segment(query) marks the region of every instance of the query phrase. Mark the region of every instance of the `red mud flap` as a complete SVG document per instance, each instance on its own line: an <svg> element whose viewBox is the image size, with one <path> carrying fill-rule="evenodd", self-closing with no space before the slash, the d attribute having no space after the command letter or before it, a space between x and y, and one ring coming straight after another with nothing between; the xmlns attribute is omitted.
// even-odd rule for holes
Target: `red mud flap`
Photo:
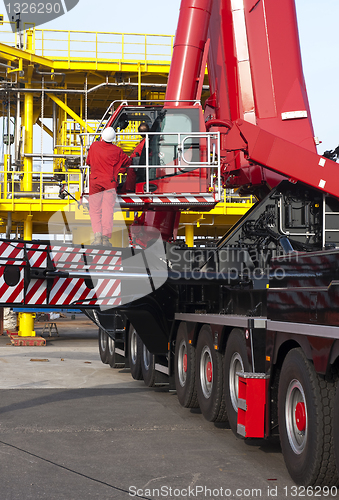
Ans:
<svg viewBox="0 0 339 500"><path fill-rule="evenodd" d="M261 373L249 373L237 372L239 379L238 404L238 410L237 431L239 435L248 438L264 438L265 434L265 417L266 395L269 375Z"/></svg>

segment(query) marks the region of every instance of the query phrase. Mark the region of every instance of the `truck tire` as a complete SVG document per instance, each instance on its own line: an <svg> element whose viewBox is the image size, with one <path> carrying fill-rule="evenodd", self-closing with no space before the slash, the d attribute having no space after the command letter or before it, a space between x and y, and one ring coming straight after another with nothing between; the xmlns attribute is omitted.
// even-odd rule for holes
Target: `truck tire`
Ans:
<svg viewBox="0 0 339 500"><path fill-rule="evenodd" d="M226 409L230 426L233 432L237 437L241 437L237 432L238 400L238 379L237 372L246 372L250 371L250 367L248 359L245 338L243 330L235 328L231 332L227 341L224 359L224 388Z"/></svg>
<svg viewBox="0 0 339 500"><path fill-rule="evenodd" d="M142 344L142 351L141 362L142 374L144 381L145 385L149 387L153 387L155 384L155 358L153 353L152 355L143 343Z"/></svg>
<svg viewBox="0 0 339 500"><path fill-rule="evenodd" d="M202 413L207 420L213 422L219 422L227 420L227 415L226 411L223 387L223 365L221 353L215 350L213 345L212 332L210 326L204 324L199 334L196 351L196 376L197 396L200 408Z"/></svg>
<svg viewBox="0 0 339 500"><path fill-rule="evenodd" d="M278 391L278 417L281 447L286 466L292 478L298 485L309 486L329 486L337 484L338 479L337 475L332 435L334 392L334 384L317 375L312 364L300 348L294 348L287 354L282 366Z"/></svg>
<svg viewBox="0 0 339 500"><path fill-rule="evenodd" d="M108 357L107 355L108 363L111 368L122 368L126 365L120 361L122 361L120 356L116 353L115 347L116 349L116 343L112 338L108 336Z"/></svg>
<svg viewBox="0 0 339 500"><path fill-rule="evenodd" d="M130 369L133 379L138 380L142 380L141 358L142 354L142 344L140 339L135 329L131 323L129 328L128 343L128 356Z"/></svg>
<svg viewBox="0 0 339 500"><path fill-rule="evenodd" d="M336 386L336 392L334 402L334 418L333 422L334 422L333 426L334 448L335 452L336 462L337 471L339 471L339 427L338 425L339 419L339 379Z"/></svg>
<svg viewBox="0 0 339 500"><path fill-rule="evenodd" d="M107 364L108 364L108 337L106 333L100 328L99 329L98 335L99 349L99 353L102 363Z"/></svg>
<svg viewBox="0 0 339 500"><path fill-rule="evenodd" d="M189 343L186 323L182 322L179 327L176 339L174 368L175 384L179 402L183 407L190 408L195 408L199 406L197 398L197 394L195 380L195 361L196 357L195 348Z"/></svg>

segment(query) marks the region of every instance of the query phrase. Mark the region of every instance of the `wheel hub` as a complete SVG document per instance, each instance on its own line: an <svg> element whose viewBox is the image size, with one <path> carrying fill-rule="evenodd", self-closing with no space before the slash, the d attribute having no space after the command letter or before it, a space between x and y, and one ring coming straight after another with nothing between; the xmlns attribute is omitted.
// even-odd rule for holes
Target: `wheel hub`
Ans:
<svg viewBox="0 0 339 500"><path fill-rule="evenodd" d="M212 381L213 376L212 367L212 363L209 361L206 366L206 377L208 382L211 383Z"/></svg>
<svg viewBox="0 0 339 500"><path fill-rule="evenodd" d="M300 455L304 451L308 437L308 428L307 407L305 394L301 382L296 379L292 379L286 391L285 413L286 431L291 448L296 455Z"/></svg>
<svg viewBox="0 0 339 500"><path fill-rule="evenodd" d="M183 370L186 374L187 372L187 354L185 353L183 357Z"/></svg>
<svg viewBox="0 0 339 500"><path fill-rule="evenodd" d="M207 399L211 397L213 389L213 367L212 356L210 348L206 344L202 350L200 360L200 386L202 390L203 396Z"/></svg>
<svg viewBox="0 0 339 500"><path fill-rule="evenodd" d="M300 402L296 405L295 414L296 425L299 431L301 432L305 431L306 427L306 417L305 404L302 402Z"/></svg>

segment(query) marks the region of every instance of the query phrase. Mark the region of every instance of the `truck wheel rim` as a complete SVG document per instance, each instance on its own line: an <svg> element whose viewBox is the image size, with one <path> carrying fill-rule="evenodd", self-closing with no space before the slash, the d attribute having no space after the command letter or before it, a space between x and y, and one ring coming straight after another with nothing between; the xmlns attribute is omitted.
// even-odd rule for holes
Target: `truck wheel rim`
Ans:
<svg viewBox="0 0 339 500"><path fill-rule="evenodd" d="M183 339L179 345L178 356L178 376L180 385L183 387L185 386L187 378L187 348L186 343Z"/></svg>
<svg viewBox="0 0 339 500"><path fill-rule="evenodd" d="M231 359L229 373L229 389L230 397L233 408L235 412L238 412L238 392L239 378L236 372L244 372L244 367L242 359L239 353L237 352L233 354Z"/></svg>
<svg viewBox="0 0 339 500"><path fill-rule="evenodd" d="M115 344L114 340L110 337L108 337L108 347L110 355L113 355L115 350Z"/></svg>
<svg viewBox="0 0 339 500"><path fill-rule="evenodd" d="M150 366L150 353L146 347L147 346L143 346L143 356L144 366L146 370L149 370Z"/></svg>
<svg viewBox="0 0 339 500"><path fill-rule="evenodd" d="M136 364L137 360L137 335L135 330L133 330L131 336L130 346L131 360L134 365Z"/></svg>
<svg viewBox="0 0 339 500"><path fill-rule="evenodd" d="M104 352L106 350L107 342L107 338L106 334L102 331L100 333L100 342L101 350Z"/></svg>
<svg viewBox="0 0 339 500"><path fill-rule="evenodd" d="M306 445L307 440L308 424L306 399L302 385L298 380L294 379L289 384L286 396L285 415L287 436L292 449L295 454L300 455L303 451ZM304 412L304 421L302 426L297 420L298 413L300 416L300 411ZM298 427L305 428L301 431Z"/></svg>
<svg viewBox="0 0 339 500"><path fill-rule="evenodd" d="M295 414L296 424L299 431L305 431L306 427L306 412L305 405L303 402L299 402L296 406Z"/></svg>
<svg viewBox="0 0 339 500"><path fill-rule="evenodd" d="M212 393L213 383L213 364L212 359L211 352L208 346L204 346L201 354L200 361L200 382L203 394L206 399L210 397Z"/></svg>

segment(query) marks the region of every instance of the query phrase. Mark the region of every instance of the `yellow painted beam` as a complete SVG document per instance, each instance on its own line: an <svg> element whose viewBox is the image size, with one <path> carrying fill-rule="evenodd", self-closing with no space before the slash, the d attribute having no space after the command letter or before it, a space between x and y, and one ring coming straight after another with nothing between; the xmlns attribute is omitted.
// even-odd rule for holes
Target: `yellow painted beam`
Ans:
<svg viewBox="0 0 339 500"><path fill-rule="evenodd" d="M54 66L54 61L45 57L39 56L17 48L7 45L3 43L0 43L0 56L2 53L5 58L13 60L18 59L22 59L23 61L27 61L33 64L38 64L46 67L53 68Z"/></svg>
<svg viewBox="0 0 339 500"><path fill-rule="evenodd" d="M60 211L70 213L75 211L75 207L73 207L68 201L60 200L42 200L44 201L36 200L29 200L27 198L23 199L7 200L10 202L0 202L0 214L5 213L11 211L17 214L29 211L37 215L37 219L41 216L42 219L46 215Z"/></svg>
<svg viewBox="0 0 339 500"><path fill-rule="evenodd" d="M0 50L0 58L6 60L7 64L10 62L17 61L17 57L13 56L10 55L5 52L4 52ZM7 45L6 46L7 48Z"/></svg>
<svg viewBox="0 0 339 500"><path fill-rule="evenodd" d="M53 133L49 127L48 127L44 124L42 123L40 119L37 119L36 122L39 126L43 128L43 129L49 136L53 138L54 137Z"/></svg>
<svg viewBox="0 0 339 500"><path fill-rule="evenodd" d="M54 70L65 71L69 70L76 71L86 71L90 72L94 71L113 72L119 71L137 73L139 61L115 61L107 60L99 61L87 60L84 58L80 61L66 61L55 59L54 64ZM141 70L144 74L145 70L149 74L163 74L167 76L169 72L170 66L170 62L151 61L147 61L147 68L141 63Z"/></svg>
<svg viewBox="0 0 339 500"><path fill-rule="evenodd" d="M41 56L36 56L30 53L0 43L0 58L7 62L8 61L19 63L20 60L33 65L38 64L46 68L49 68L55 71L86 71L97 75L101 72L112 72L119 71L136 73L137 75L139 67L142 73L161 75L168 75L170 67L170 62L166 61L148 61L145 63L135 60L111 60L109 59L95 60L88 58L75 59L77 60L59 59L52 60Z"/></svg>
<svg viewBox="0 0 339 500"><path fill-rule="evenodd" d="M77 122L88 132L91 133L96 132L83 120L82 120L80 116L79 116L61 100L53 94L49 94L49 97L62 109Z"/></svg>

